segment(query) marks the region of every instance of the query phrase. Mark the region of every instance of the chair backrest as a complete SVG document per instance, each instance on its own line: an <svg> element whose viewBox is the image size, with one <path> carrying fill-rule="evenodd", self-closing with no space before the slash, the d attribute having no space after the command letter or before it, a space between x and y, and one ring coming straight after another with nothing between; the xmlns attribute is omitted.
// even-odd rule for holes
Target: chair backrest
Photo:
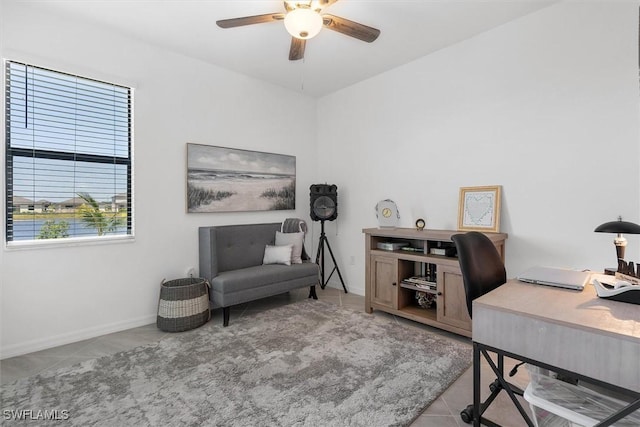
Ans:
<svg viewBox="0 0 640 427"><path fill-rule="evenodd" d="M466 232L468 233L452 235L452 239L456 247L465 290L468 313L472 318L472 301L500 286L506 282L506 271L500 255L492 241L485 235L479 232Z"/></svg>

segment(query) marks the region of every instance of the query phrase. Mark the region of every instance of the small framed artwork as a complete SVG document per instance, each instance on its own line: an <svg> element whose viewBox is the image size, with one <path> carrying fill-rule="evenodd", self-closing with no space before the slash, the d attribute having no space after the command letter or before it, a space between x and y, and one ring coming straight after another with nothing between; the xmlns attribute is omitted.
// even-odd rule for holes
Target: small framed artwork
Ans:
<svg viewBox="0 0 640 427"><path fill-rule="evenodd" d="M476 231L499 232L500 220L501 196L501 186L482 186L478 187L464 187L460 188L459 201L458 224L458 230L465 231Z"/></svg>

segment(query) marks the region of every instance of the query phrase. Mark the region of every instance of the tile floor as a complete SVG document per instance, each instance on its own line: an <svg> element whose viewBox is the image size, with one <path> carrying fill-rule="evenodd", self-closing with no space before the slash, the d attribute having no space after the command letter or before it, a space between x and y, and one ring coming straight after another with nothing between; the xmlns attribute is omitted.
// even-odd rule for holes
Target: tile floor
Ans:
<svg viewBox="0 0 640 427"><path fill-rule="evenodd" d="M33 375L46 370L59 368L102 356L111 354L165 338L173 334L157 330L155 323L130 330L110 334L66 345L0 361L0 384L8 383L20 378ZM467 426L459 416L460 411L472 402L472 369L470 368L412 423L412 427L452 427ZM287 304L307 298L308 292L305 288L297 291L233 307L231 311L230 324L237 318L253 313ZM503 391L485 415L505 427L517 427L526 425ZM319 299L352 309L364 311L364 297L328 287L323 290L318 287L318 295ZM404 325L427 330L458 340L471 343L468 339L375 310L373 315L388 317ZM483 396L489 393L488 384L495 379L486 363L482 372L483 385L482 390ZM517 375L510 381L524 388L528 381L526 369L520 369ZM215 310L212 322L222 323L222 310ZM506 361L507 370L511 369L513 362ZM527 403L521 399L524 407L528 409Z"/></svg>

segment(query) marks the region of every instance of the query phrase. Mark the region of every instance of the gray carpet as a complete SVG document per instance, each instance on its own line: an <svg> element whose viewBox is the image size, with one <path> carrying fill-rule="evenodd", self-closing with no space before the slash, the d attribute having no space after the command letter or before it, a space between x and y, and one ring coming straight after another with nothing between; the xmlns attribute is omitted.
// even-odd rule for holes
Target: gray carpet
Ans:
<svg viewBox="0 0 640 427"><path fill-rule="evenodd" d="M472 353L470 344L455 341L412 327L399 325L389 317L355 312L321 301L308 300L241 318L232 319L229 327L211 323L194 330L172 335L156 343L21 380L2 386L1 398L2 410L49 410L68 411L69 420L50 423L67 425L132 426L188 425L255 426L382 426L409 424L471 364ZM40 420L30 422L10 422L1 418L5 425L48 425Z"/></svg>

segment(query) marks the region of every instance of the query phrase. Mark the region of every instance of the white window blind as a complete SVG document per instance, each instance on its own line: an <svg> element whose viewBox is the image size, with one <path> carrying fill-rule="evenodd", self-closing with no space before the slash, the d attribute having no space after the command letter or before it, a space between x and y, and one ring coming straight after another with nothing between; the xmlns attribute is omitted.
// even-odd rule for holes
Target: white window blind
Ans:
<svg viewBox="0 0 640 427"><path fill-rule="evenodd" d="M131 151L132 139L131 89L125 87L7 60L6 65L6 242L34 240L123 235L132 235L132 219Z"/></svg>

